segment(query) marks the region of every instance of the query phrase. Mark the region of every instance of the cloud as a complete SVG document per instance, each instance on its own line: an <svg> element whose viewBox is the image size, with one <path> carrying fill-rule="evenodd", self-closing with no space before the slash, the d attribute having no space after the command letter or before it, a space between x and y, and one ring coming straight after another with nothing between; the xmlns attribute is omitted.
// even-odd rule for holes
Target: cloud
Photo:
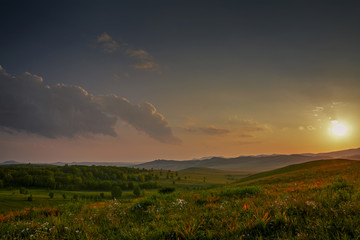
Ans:
<svg viewBox="0 0 360 240"><path fill-rule="evenodd" d="M152 104L147 102L142 104L134 105L130 104L128 100L124 98L120 98L115 95L110 95L106 96L102 96L98 97L98 102L102 105L106 112L108 112L118 117L129 124L136 128L137 130L145 133L151 137L161 142L166 143L176 144L182 142L178 138L173 135L171 129L168 125L168 123L162 115L156 111L156 108Z"/></svg>
<svg viewBox="0 0 360 240"><path fill-rule="evenodd" d="M230 133L230 132L228 129L220 128L213 126L209 126L211 127L180 127L184 130L190 133L197 133L199 132L208 135L224 135Z"/></svg>
<svg viewBox="0 0 360 240"><path fill-rule="evenodd" d="M270 130L270 127L266 125L262 124L259 123L254 121L248 120L238 120L236 121L237 126L241 132L245 133L244 134L256 132L261 132Z"/></svg>
<svg viewBox="0 0 360 240"><path fill-rule="evenodd" d="M209 135L222 135L230 133L230 131L226 129L214 127L215 126L210 126L212 127L202 127L198 128L201 132Z"/></svg>
<svg viewBox="0 0 360 240"><path fill-rule="evenodd" d="M152 57L149 53L144 50L141 49L137 50L127 49L126 53L131 56L134 57L138 58L139 59L152 59Z"/></svg>
<svg viewBox="0 0 360 240"><path fill-rule="evenodd" d="M120 49L120 44L116 41L112 39L112 37L105 32L104 33L98 36L97 41L102 47L105 53L111 53L115 52Z"/></svg>
<svg viewBox="0 0 360 240"><path fill-rule="evenodd" d="M125 54L131 57L137 61L131 65L136 69L142 69L149 70L158 71L159 65L153 61L153 56L146 51L142 49L134 49L127 44L129 43L116 41L107 33L105 32L103 33L97 37L97 41L101 46L106 53L113 53L120 50Z"/></svg>
<svg viewBox="0 0 360 240"><path fill-rule="evenodd" d="M172 131L164 117L156 111L155 107L150 103L134 105L124 98L120 98L115 95L99 96L92 95L82 88L78 86L59 84L55 86L49 86L44 83L41 77L29 73L25 73L19 76L10 76L0 65L0 130L14 133L19 132L26 132L36 134L50 138L65 137L73 137L77 135L96 134L100 134L116 136L115 125L118 120L122 120L132 126L139 131L144 133L156 140L165 143L178 143L181 141L173 135Z"/></svg>
<svg viewBox="0 0 360 240"><path fill-rule="evenodd" d="M238 137L243 138L253 138L254 136L250 134L249 134L242 133L238 135Z"/></svg>
<svg viewBox="0 0 360 240"><path fill-rule="evenodd" d="M222 128L214 126L206 127L200 126L196 126L192 120L188 125L180 127L188 133L200 133L208 135L215 135L219 136L226 135L231 135L240 138L252 138L256 137L253 134L257 132L271 131L269 126L252 121L250 120L233 119L226 121L230 128Z"/></svg>
<svg viewBox="0 0 360 240"><path fill-rule="evenodd" d="M331 120L332 119L336 119L337 117L337 112L340 110L338 109L342 107L346 104L345 103L339 102L332 102L323 106L316 106L312 111L312 116L321 121Z"/></svg>
<svg viewBox="0 0 360 240"><path fill-rule="evenodd" d="M153 70L157 68L158 65L155 62L151 61L143 61L145 62L141 62L133 64L132 66L137 69L153 69Z"/></svg>

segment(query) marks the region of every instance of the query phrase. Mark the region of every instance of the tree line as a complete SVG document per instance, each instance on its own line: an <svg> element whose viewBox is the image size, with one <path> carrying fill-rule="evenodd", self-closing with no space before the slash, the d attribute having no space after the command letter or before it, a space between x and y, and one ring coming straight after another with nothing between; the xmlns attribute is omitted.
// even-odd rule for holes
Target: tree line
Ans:
<svg viewBox="0 0 360 240"><path fill-rule="evenodd" d="M30 187L67 190L95 190L106 191L110 190L115 186L119 187L123 190L132 190L136 187L143 189L151 189L159 187L157 180L159 180L159 176L154 171L150 170L123 167L103 166L80 166L76 165L70 166L67 165L63 166L39 165L28 164L24 165L13 165L0 167L0 187Z"/></svg>

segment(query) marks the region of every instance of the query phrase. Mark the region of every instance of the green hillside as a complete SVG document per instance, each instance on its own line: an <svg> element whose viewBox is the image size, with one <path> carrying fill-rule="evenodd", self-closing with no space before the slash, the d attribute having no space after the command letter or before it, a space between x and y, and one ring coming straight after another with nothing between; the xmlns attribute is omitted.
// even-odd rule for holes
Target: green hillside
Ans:
<svg viewBox="0 0 360 240"><path fill-rule="evenodd" d="M268 184L283 183L287 183L300 180L304 181L308 180L309 181L316 179L320 179L324 180L336 176L344 176L349 178L353 178L357 176L360 169L360 161L353 160L337 159L331 159L329 160L321 160L292 165L274 170L259 173L240 179L237 183L248 184Z"/></svg>
<svg viewBox="0 0 360 240"><path fill-rule="evenodd" d="M229 183L232 181L240 179L247 176L251 175L253 172L249 171L229 171L210 168L200 167L191 167L193 168L189 168L182 170L178 171L183 175L187 175L192 177L190 178L196 180L200 181L205 179L205 182L211 183L215 183L219 184L224 183Z"/></svg>

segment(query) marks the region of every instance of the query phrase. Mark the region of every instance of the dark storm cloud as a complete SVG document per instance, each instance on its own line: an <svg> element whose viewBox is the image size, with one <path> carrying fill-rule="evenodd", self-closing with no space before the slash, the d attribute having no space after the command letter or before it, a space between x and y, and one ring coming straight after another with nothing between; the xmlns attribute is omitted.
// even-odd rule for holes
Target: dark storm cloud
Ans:
<svg viewBox="0 0 360 240"><path fill-rule="evenodd" d="M97 97L87 93L84 89L78 86L65 85L61 84L51 87L45 84L40 76L25 73L19 76L13 76L9 74L0 66L0 126L3 131L12 132L27 132L36 134L51 138L62 137L73 137L77 135L96 134L101 134L113 136L117 135L114 129L117 119L121 119L138 130L161 142L168 143L176 143L181 141L174 136L167 122L161 114L157 113L155 107L149 103L137 105L133 105L123 98L119 98L114 95Z"/></svg>

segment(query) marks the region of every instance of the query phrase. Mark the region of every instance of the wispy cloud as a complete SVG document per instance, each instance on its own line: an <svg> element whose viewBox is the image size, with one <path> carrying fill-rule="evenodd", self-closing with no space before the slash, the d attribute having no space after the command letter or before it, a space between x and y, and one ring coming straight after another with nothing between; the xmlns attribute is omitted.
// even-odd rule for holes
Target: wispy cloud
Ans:
<svg viewBox="0 0 360 240"><path fill-rule="evenodd" d="M231 122L227 121L226 124L228 127L226 128L214 126L203 126L199 125L192 121L185 126L181 127L184 130L189 133L199 133L207 135L226 136L237 138L255 138L254 134L257 132L271 131L271 128L267 125L259 123L254 121L241 119L235 119L237 120L232 119Z"/></svg>
<svg viewBox="0 0 360 240"><path fill-rule="evenodd" d="M121 41L117 41L112 38L108 33L104 32L96 38L98 43L106 53L113 53L119 51L120 51L137 61L131 65L136 69L143 69L148 70L155 71L159 72L159 64L158 64L153 60L153 56L148 52L142 49L135 49L131 47L128 43Z"/></svg>
<svg viewBox="0 0 360 240"><path fill-rule="evenodd" d="M143 61L145 62L141 62L133 64L132 66L137 69L150 69L154 70L158 68L158 66L155 62L151 61Z"/></svg>
<svg viewBox="0 0 360 240"><path fill-rule="evenodd" d="M102 47L105 53L111 53L115 52L120 49L120 45L117 41L113 40L111 36L108 34L104 32L104 33L100 35L97 37L97 41Z"/></svg>
<svg viewBox="0 0 360 240"><path fill-rule="evenodd" d="M230 133L230 132L228 129L220 128L213 126L209 126L211 127L182 127L182 129L190 133L202 133L208 135L224 135Z"/></svg>
<svg viewBox="0 0 360 240"><path fill-rule="evenodd" d="M215 126L211 126L209 127L202 127L198 128L201 132L209 135L222 135L230 133L231 132L227 129L214 127Z"/></svg>

